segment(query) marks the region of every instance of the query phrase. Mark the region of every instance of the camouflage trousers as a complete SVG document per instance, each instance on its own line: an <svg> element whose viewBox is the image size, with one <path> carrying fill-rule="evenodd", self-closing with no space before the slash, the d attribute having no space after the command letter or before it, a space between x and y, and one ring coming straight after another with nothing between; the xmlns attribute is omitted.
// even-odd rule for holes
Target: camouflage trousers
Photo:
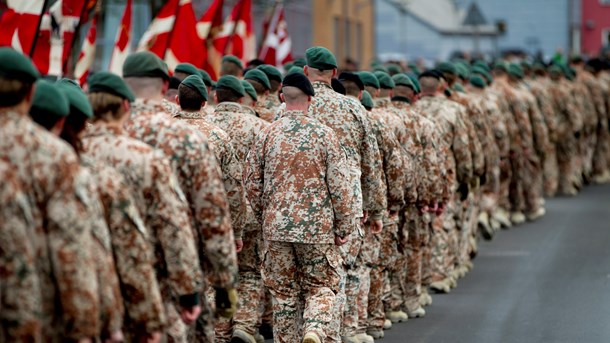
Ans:
<svg viewBox="0 0 610 343"><path fill-rule="evenodd" d="M557 159L557 154L555 146L551 145L548 150L543 161L543 187L545 196L549 197L553 197L557 193L559 178L559 173Z"/></svg>
<svg viewBox="0 0 610 343"><path fill-rule="evenodd" d="M409 311L413 311L420 307L419 299L421 295L423 272L423 258L424 248L429 245L430 241L429 222L430 215L426 214L421 214L416 210L407 213L409 234L406 249L406 277L404 281L404 307Z"/></svg>
<svg viewBox="0 0 610 343"><path fill-rule="evenodd" d="M215 322L214 313L214 309L210 304L214 303L215 294L212 287L207 287L207 292L202 292L200 299L200 304L202 308L202 311L195 323L188 328L188 343L215 343L214 322Z"/></svg>
<svg viewBox="0 0 610 343"><path fill-rule="evenodd" d="M511 211L512 203L511 204L510 194L512 175L512 167L510 159L506 158L501 160L500 167L500 181L498 193L498 207L509 212Z"/></svg>
<svg viewBox="0 0 610 343"><path fill-rule="evenodd" d="M471 242L473 241L473 237L476 237L479 211L479 206L481 195L481 191L480 187L476 187L471 189L467 198L462 204L462 215L460 225L458 225L459 232L458 233L458 246L456 266L462 266L470 260L470 254L473 249Z"/></svg>
<svg viewBox="0 0 610 343"><path fill-rule="evenodd" d="M579 148L579 152L580 170L582 175L588 178L592 175L593 167L593 157L597 141L597 133L595 129L591 127L589 127L582 136L580 140Z"/></svg>
<svg viewBox="0 0 610 343"><path fill-rule="evenodd" d="M186 325L182 320L180 315L177 310L176 305L171 302L165 302L165 306L166 310L168 327L166 330L167 343L186 343L189 329Z"/></svg>
<svg viewBox="0 0 610 343"><path fill-rule="evenodd" d="M400 253L398 247L399 243L398 224L385 217L383 232L372 237L377 243L379 254L377 261L372 263L370 274L370 289L368 296L367 310L368 312L366 322L359 325L362 330L363 325L366 330L372 329L382 330L384 325L385 317L384 301L389 284L390 280L388 279L389 269L395 269L395 265L399 258Z"/></svg>
<svg viewBox="0 0 610 343"><path fill-rule="evenodd" d="M593 176L600 176L605 175L609 172L610 160L609 162L610 154L610 133L608 130L608 122L605 120L601 120L597 133L597 140L593 157L593 163L592 168Z"/></svg>
<svg viewBox="0 0 610 343"><path fill-rule="evenodd" d="M522 189L524 193L523 195L525 202L524 214L531 214L537 211L541 206L541 200L543 197L543 173L541 167L540 160L534 155L530 155L525 162L525 177L522 181L523 185Z"/></svg>
<svg viewBox="0 0 610 343"><path fill-rule="evenodd" d="M571 136L566 139L560 140L557 144L557 157L559 176L558 192L564 194L576 189L579 183L577 173L578 175L578 170L575 160L576 162L577 146L576 148L577 140Z"/></svg>
<svg viewBox="0 0 610 343"><path fill-rule="evenodd" d="M486 183L481 186L481 194L479 204L479 208L481 212L486 212L491 215L495 212L499 205L500 187L501 180L500 179L500 166L496 166L492 168L491 175L487 177Z"/></svg>
<svg viewBox="0 0 610 343"><path fill-rule="evenodd" d="M454 269L457 259L459 249L458 232L456 223L461 220L461 202L455 198L447 204L445 210L440 216L436 216L432 222L432 226L431 255L432 253L430 266L431 270L431 282L437 282L445 279L450 276Z"/></svg>
<svg viewBox="0 0 610 343"><path fill-rule="evenodd" d="M335 318L334 311L337 307L338 295L341 291L342 271L342 262L339 250L336 246L329 244L307 244L271 241L264 241L263 278L265 284L271 292L273 304L273 324L274 342L285 343L300 342L305 333L312 332L318 335L323 343L332 341L331 337L337 337L336 328L332 325ZM303 310L299 310L300 297L304 297ZM302 325L298 325L300 316L302 320Z"/></svg>
<svg viewBox="0 0 610 343"><path fill-rule="evenodd" d="M252 335L256 333L260 322L259 311L263 295L262 290L263 286L260 269L261 262L260 253L262 238L260 230L244 231L244 245L242 250L238 255L239 283L237 291L239 293L237 310L232 319L219 318L215 327L216 335L216 342L221 343L228 343L231 339L234 330L238 329Z"/></svg>
<svg viewBox="0 0 610 343"><path fill-rule="evenodd" d="M520 155L511 157L511 168L509 189L510 211L513 212L523 212L525 209L525 202L523 188L524 184L522 183L526 176L525 170L525 163L524 159L522 155Z"/></svg>

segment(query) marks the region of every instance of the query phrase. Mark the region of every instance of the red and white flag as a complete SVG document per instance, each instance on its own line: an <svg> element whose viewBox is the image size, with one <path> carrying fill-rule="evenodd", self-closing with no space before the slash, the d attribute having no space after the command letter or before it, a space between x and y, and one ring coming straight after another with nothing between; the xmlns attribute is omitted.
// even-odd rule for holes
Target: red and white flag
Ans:
<svg viewBox="0 0 610 343"><path fill-rule="evenodd" d="M232 54L239 58L245 64L256 57L255 47L256 43L253 29L252 12L252 0L240 0L235 6L223 26L223 30L214 41L215 48L225 55Z"/></svg>
<svg viewBox="0 0 610 343"><path fill-rule="evenodd" d="M89 72L93 64L95 56L95 47L97 28L97 14L93 19L90 27L79 54L78 60L76 64L74 73L76 79L82 87L85 83L89 74Z"/></svg>
<svg viewBox="0 0 610 343"><path fill-rule="evenodd" d="M175 23L170 39L169 49L165 54L165 62L167 63L169 70L174 70L179 63L190 63L201 69L206 59L207 51L204 40L201 39L197 31L197 22L191 0L181 0L177 16L178 20Z"/></svg>
<svg viewBox="0 0 610 343"><path fill-rule="evenodd" d="M292 47L290 37L287 28L287 23L285 17L285 12L283 6L278 5L275 10L271 18L263 44L258 58L268 64L281 68L285 64L293 60L291 52Z"/></svg>
<svg viewBox="0 0 610 343"><path fill-rule="evenodd" d="M223 10L224 0L214 0L197 24L197 31L201 40L203 40L207 51L207 58L205 59L203 69L207 71L213 80L217 80L219 73L219 68L221 63L222 53L216 47L213 42L216 37L223 29Z"/></svg>
<svg viewBox="0 0 610 343"><path fill-rule="evenodd" d="M155 54L159 57L163 59L169 46L169 41L174 25L177 13L178 13L180 2L179 0L169 0L161 9L149 26L147 30L141 38L136 51L149 51Z"/></svg>
<svg viewBox="0 0 610 343"><path fill-rule="evenodd" d="M0 46L11 46L18 51L30 56L30 54L39 24L40 18L43 14L45 0L7 0L6 4L8 9L5 11L0 19Z"/></svg>
<svg viewBox="0 0 610 343"><path fill-rule="evenodd" d="M52 75L60 77L65 73L65 67L70 54L75 36L75 31L80 27L81 17L83 17L88 7L86 7L87 1L83 0L59 0L50 7L48 12L43 15L40 26L39 33L33 48L32 60L41 73L45 75Z"/></svg>
<svg viewBox="0 0 610 343"><path fill-rule="evenodd" d="M132 18L132 0L128 0L121 20L121 24L119 28L116 36L114 48L111 57L108 70L118 75L122 75L122 70L124 62L131 51L131 42L132 34L131 36Z"/></svg>

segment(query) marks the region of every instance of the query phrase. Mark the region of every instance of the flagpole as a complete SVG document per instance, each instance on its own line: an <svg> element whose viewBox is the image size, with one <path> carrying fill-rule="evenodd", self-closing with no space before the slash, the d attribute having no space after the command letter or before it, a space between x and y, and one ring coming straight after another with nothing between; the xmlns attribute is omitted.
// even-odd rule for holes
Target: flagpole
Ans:
<svg viewBox="0 0 610 343"><path fill-rule="evenodd" d="M244 0L239 0L240 2L235 6L239 5L240 6L239 11L236 18L234 18L234 26L231 34L227 40L222 52L223 56L225 56L227 52L230 43L235 35L237 28L238 18L241 18L243 7Z"/></svg>
<svg viewBox="0 0 610 343"><path fill-rule="evenodd" d="M68 62L72 56L72 52L77 41L80 40L80 30L82 26L82 22L85 14L86 14L87 10L87 4L86 1L83 5L80 15L78 24L75 29L74 32L74 36L68 51L67 57L62 67L62 71L64 75L67 75L66 71L68 64ZM100 3L104 0L96 0L95 7L96 5L96 12L98 3Z"/></svg>
<svg viewBox="0 0 610 343"><path fill-rule="evenodd" d="M259 53L257 56L260 60L263 55L263 51L262 50L265 46L268 51L268 47L265 43L270 28L277 29L277 27L279 23L279 18L280 14L278 12L277 14L277 9L282 2L282 0L276 0L274 7L273 15L268 26L264 37L260 44ZM266 49L265 52L266 54Z"/></svg>
<svg viewBox="0 0 610 343"><path fill-rule="evenodd" d="M49 2L49 0L44 0L44 3L42 8L41 15L40 15L37 27L30 49L29 53L29 57L32 58L35 51L35 49L39 33L40 33L40 28L43 18L45 12Z"/></svg>
<svg viewBox="0 0 610 343"><path fill-rule="evenodd" d="M167 42L166 48L164 50L162 59L164 60L171 45L171 42L176 24L178 21L178 16L181 3L181 0L178 0L177 2L176 13L175 11L174 21L172 26L172 30L169 32Z"/></svg>
<svg viewBox="0 0 610 343"><path fill-rule="evenodd" d="M274 20L277 8L282 1L280 0L275 0L273 6L268 22L270 23L268 24L263 33L262 38L259 43L259 46L257 50L259 52L257 56L258 57L260 57L262 51L263 45L266 39L273 20Z"/></svg>

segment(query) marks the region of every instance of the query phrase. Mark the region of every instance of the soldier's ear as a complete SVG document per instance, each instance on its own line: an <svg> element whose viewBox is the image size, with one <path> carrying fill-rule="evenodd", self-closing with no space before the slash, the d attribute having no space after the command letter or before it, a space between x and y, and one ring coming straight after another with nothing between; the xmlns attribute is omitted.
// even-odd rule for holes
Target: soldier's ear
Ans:
<svg viewBox="0 0 610 343"><path fill-rule="evenodd" d="M284 95L285 94L281 93L279 95L281 102L285 102Z"/></svg>
<svg viewBox="0 0 610 343"><path fill-rule="evenodd" d="M177 95L175 95L174 102L179 105L180 105L179 96Z"/></svg>
<svg viewBox="0 0 610 343"><path fill-rule="evenodd" d="M204 108L206 106L207 102L205 101L203 101L201 105L201 108Z"/></svg>
<svg viewBox="0 0 610 343"><path fill-rule="evenodd" d="M309 76L309 68L306 64L303 68L304 74L307 76Z"/></svg>
<svg viewBox="0 0 610 343"><path fill-rule="evenodd" d="M169 88L169 80L165 80L163 81L162 94L166 94Z"/></svg>
<svg viewBox="0 0 610 343"><path fill-rule="evenodd" d="M333 69L332 78L336 78L338 73L337 69L335 68Z"/></svg>
<svg viewBox="0 0 610 343"><path fill-rule="evenodd" d="M359 91L358 95L358 99L361 100L362 99L363 91Z"/></svg>

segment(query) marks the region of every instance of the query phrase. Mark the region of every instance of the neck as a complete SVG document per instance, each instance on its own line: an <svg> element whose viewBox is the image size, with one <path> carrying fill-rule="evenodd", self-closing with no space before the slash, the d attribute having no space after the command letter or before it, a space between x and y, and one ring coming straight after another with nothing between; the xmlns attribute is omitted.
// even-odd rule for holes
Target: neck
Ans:
<svg viewBox="0 0 610 343"><path fill-rule="evenodd" d="M423 91L420 93L421 97L434 97L438 94L435 92L434 92Z"/></svg>
<svg viewBox="0 0 610 343"><path fill-rule="evenodd" d="M323 77L311 77L310 75L309 79L311 83L317 82L321 82L327 84L327 85L331 85L331 79Z"/></svg>
<svg viewBox="0 0 610 343"><path fill-rule="evenodd" d="M29 113L29 109L31 104L24 101L19 104L11 107L0 107L0 113L14 112L22 115L26 115Z"/></svg>
<svg viewBox="0 0 610 343"><path fill-rule="evenodd" d="M307 112L308 110L309 104L286 104L286 111L296 111Z"/></svg>

